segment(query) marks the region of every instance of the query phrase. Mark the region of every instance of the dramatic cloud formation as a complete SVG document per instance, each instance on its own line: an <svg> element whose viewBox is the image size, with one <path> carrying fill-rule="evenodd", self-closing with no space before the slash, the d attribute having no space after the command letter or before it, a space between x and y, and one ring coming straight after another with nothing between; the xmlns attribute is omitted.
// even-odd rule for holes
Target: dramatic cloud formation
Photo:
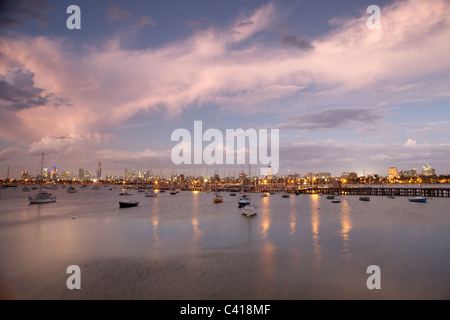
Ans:
<svg viewBox="0 0 450 320"><path fill-rule="evenodd" d="M52 152L83 148L84 139L101 147L107 140L107 136L139 114L160 113L170 118L199 107L216 106L231 114L272 115L287 121L280 128L311 130L325 128L340 128L355 123L376 123L388 116L385 106L432 101L449 98L450 68L450 2L439 0L428 3L418 0L396 1L383 9L382 30L369 30L366 26L367 15L335 22L333 31L315 39L308 39L291 31L279 32L279 13L274 3L265 4L249 14L243 14L227 25L192 29L193 33L186 38L174 40L158 47L134 49L128 48L117 38L102 39L101 45L89 45L75 49L64 41L55 37L36 37L21 35L0 36L0 65L1 83L0 134L3 138L29 144L31 153L52 144ZM109 19L124 20L132 16L130 12L113 3L109 8ZM70 99L70 107L65 99L53 104L44 103L47 96L38 88L43 88L56 96ZM145 25L155 25L149 15L140 20ZM19 132L12 130L13 126L25 128ZM57 121L53 118L51 114L58 114Z"/></svg>
<svg viewBox="0 0 450 320"><path fill-rule="evenodd" d="M34 86L34 74L28 70L24 70L20 68L16 68L12 70L8 70L5 75L0 74L0 107L9 109L10 110L19 110L39 106L45 106L48 102L48 97L42 96L43 90Z"/></svg>

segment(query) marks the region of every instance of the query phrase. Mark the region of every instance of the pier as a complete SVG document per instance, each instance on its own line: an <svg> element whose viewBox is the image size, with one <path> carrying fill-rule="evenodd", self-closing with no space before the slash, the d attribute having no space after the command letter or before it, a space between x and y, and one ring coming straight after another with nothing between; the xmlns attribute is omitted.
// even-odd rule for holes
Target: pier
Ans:
<svg viewBox="0 0 450 320"><path fill-rule="evenodd" d="M386 196L391 195L395 196L416 197L450 197L450 188L431 188L409 187L404 188L400 187L393 188L391 187L367 187L356 187L328 188L305 188L297 191L301 194L317 194L340 195L357 195L380 196Z"/></svg>
<svg viewBox="0 0 450 320"><path fill-rule="evenodd" d="M177 187L181 190L198 191L238 192L265 193L288 193L293 194L298 192L300 194L313 194L336 195L355 195L359 196L363 195L370 196L386 196L390 195L394 196L417 197L450 197L450 188L432 188L410 187L384 187L380 186L374 187L363 186L359 187L341 187L337 188L329 187L288 188L260 188L244 187L242 190L235 186L218 186L213 188L203 187L186 186L184 187Z"/></svg>

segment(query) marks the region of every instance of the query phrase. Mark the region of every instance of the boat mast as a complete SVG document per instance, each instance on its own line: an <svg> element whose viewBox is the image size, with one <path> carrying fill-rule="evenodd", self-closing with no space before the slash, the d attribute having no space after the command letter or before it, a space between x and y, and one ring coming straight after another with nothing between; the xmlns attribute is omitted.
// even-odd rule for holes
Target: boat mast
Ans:
<svg viewBox="0 0 450 320"><path fill-rule="evenodd" d="M39 193L41 196L42 192L42 188L43 172L43 165L44 153L42 153L41 161L40 172L40 186Z"/></svg>

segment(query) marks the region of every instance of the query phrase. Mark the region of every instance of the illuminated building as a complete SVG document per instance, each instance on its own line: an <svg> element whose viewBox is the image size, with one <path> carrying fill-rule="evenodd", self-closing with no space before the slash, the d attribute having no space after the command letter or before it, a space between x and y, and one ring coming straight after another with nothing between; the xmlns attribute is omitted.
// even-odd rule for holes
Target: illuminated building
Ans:
<svg viewBox="0 0 450 320"><path fill-rule="evenodd" d="M390 169L389 167L388 174L388 178L389 180L393 179L397 179L401 177L400 176L398 172L398 169L395 167L391 167Z"/></svg>
<svg viewBox="0 0 450 320"><path fill-rule="evenodd" d="M422 167L422 175L426 177L434 176L435 174L435 169L434 169L430 166L427 164Z"/></svg>

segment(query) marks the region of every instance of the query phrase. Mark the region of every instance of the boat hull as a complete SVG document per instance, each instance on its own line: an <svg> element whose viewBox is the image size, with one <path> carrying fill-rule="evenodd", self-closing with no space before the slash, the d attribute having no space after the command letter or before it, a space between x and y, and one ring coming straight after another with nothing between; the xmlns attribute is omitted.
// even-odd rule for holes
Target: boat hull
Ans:
<svg viewBox="0 0 450 320"><path fill-rule="evenodd" d="M32 198L30 196L29 201L29 203L32 204L38 204L49 203L56 202L56 198L45 198L47 199Z"/></svg>
<svg viewBox="0 0 450 320"><path fill-rule="evenodd" d="M155 193L147 193L146 192L145 197L157 197L157 194Z"/></svg>
<svg viewBox="0 0 450 320"><path fill-rule="evenodd" d="M420 198L414 199L414 198L412 199L407 199L411 202L424 203L428 202L427 201L427 199L425 198Z"/></svg>
<svg viewBox="0 0 450 320"><path fill-rule="evenodd" d="M249 205L245 207L242 210L242 214L248 217L255 216L256 214L256 209L252 206Z"/></svg>
<svg viewBox="0 0 450 320"><path fill-rule="evenodd" d="M131 201L126 201L124 202L119 202L120 209L121 208L125 208L134 207L138 205L140 203L136 201L137 202Z"/></svg>

